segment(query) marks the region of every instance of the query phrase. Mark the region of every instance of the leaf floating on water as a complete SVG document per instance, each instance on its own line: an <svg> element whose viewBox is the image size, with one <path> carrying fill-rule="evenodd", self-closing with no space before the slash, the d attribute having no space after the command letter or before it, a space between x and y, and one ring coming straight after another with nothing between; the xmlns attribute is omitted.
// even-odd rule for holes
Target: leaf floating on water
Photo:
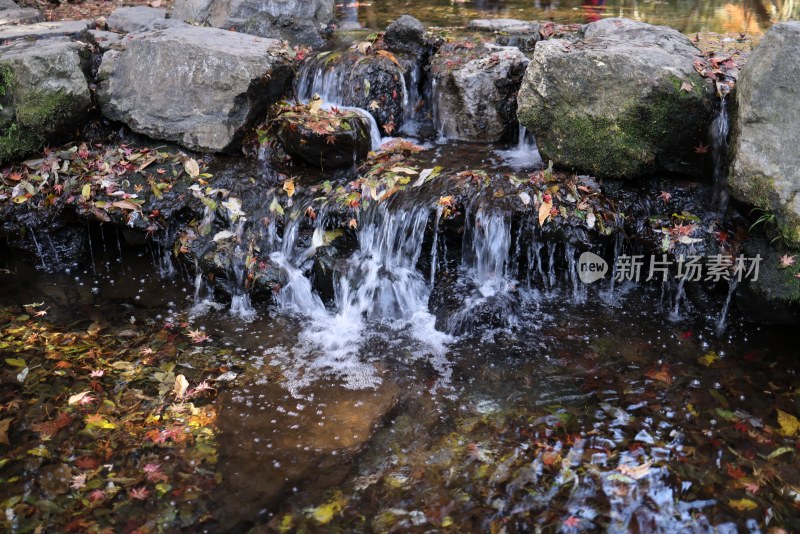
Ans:
<svg viewBox="0 0 800 534"><path fill-rule="evenodd" d="M699 357L697 361L702 365L708 367L720 359L716 352L710 351L703 356Z"/></svg>
<svg viewBox="0 0 800 534"><path fill-rule="evenodd" d="M70 405L78 403L91 393L92 392L87 390L77 394L70 396L68 400L68 404Z"/></svg>
<svg viewBox="0 0 800 534"><path fill-rule="evenodd" d="M184 163L184 170L189 176L193 178L199 176L200 172L199 165L197 161L192 158L188 158Z"/></svg>
<svg viewBox="0 0 800 534"><path fill-rule="evenodd" d="M329 523L333 518L333 517L341 512L348 501L339 490L337 491L331 500L324 504L314 508L307 509L305 512L319 524L322 525Z"/></svg>
<svg viewBox="0 0 800 534"><path fill-rule="evenodd" d="M667 365L663 365L660 370L653 369L645 373L645 376L653 380L663 382L667 384L671 384L673 380L669 372L669 368Z"/></svg>
<svg viewBox="0 0 800 534"><path fill-rule="evenodd" d="M287 194L290 198L294 195L295 191L295 186L293 181L289 180L283 183L283 189Z"/></svg>
<svg viewBox="0 0 800 534"><path fill-rule="evenodd" d="M173 388L173 391L179 399L184 397L185 393L188 388L189 384L183 373L176 376Z"/></svg>
<svg viewBox="0 0 800 534"><path fill-rule="evenodd" d="M618 466L616 470L620 472L623 475L631 478L635 480L638 480L646 476L650 472L653 461L650 461L643 464L634 467L623 465Z"/></svg>
<svg viewBox="0 0 800 534"><path fill-rule="evenodd" d="M0 444L10 445L8 434L9 429L10 425L14 418L8 418L0 420Z"/></svg>
<svg viewBox="0 0 800 534"><path fill-rule="evenodd" d="M736 500L731 499L728 503L731 507L739 511L748 511L756 509L758 506L755 502L749 499L744 498Z"/></svg>
<svg viewBox="0 0 800 534"><path fill-rule="evenodd" d="M778 422L781 428L781 432L786 436L791 436L795 435L800 427L800 422L796 417L781 410L777 410L778 414Z"/></svg>

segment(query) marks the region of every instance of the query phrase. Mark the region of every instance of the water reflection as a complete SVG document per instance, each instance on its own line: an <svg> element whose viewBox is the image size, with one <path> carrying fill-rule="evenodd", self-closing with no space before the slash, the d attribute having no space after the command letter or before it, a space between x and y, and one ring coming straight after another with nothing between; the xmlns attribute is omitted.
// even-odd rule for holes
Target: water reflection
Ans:
<svg viewBox="0 0 800 534"><path fill-rule="evenodd" d="M657 2L646 2L634 0L565 0L561 1L537 0L373 0L369 2L345 2L339 5L340 25L351 29L358 22L361 26L376 29L383 29L401 13L412 14L429 25L444 26L462 26L476 18L514 18L530 20L551 20L562 23L583 23L596 21L603 17L625 17L650 23L670 26L686 33L705 31L727 32L762 33L776 22L800 18L800 5L794 0L669 0Z"/></svg>

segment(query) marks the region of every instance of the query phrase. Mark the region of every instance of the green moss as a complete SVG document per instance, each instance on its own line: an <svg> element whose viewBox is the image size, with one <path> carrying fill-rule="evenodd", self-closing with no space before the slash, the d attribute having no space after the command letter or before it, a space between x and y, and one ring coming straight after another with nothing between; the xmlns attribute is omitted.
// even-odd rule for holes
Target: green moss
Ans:
<svg viewBox="0 0 800 534"><path fill-rule="evenodd" d="M567 104L555 109L542 106L520 106L520 121L535 133L543 155L563 166L591 173L601 177L635 177L654 172L658 168L673 172L689 172L694 171L684 162L692 157L693 146L702 133L703 123L697 118L711 112L703 95L703 81L692 76L689 81L670 74L660 91L644 102L635 102L615 117L586 114L584 110L575 111ZM693 91L680 90L685 81L693 82Z"/></svg>
<svg viewBox="0 0 800 534"><path fill-rule="evenodd" d="M12 72L6 67L0 73L3 91L7 95L8 105L14 107L6 115L6 124L3 132L0 136L0 164L24 157L40 148L47 140L47 133L59 130L66 126L64 119L72 107L69 95L58 92L39 91L23 92L19 94L15 91Z"/></svg>
<svg viewBox="0 0 800 534"><path fill-rule="evenodd" d="M786 303L800 303L800 279L795 277L800 271L800 261L787 268L780 268L780 259L782 255L795 256L796 260L800 260L800 247L786 247L779 242L769 243L765 237L751 235L745 247L746 256L753 257L758 253L762 259L760 265L758 280L750 284L754 290L769 300Z"/></svg>

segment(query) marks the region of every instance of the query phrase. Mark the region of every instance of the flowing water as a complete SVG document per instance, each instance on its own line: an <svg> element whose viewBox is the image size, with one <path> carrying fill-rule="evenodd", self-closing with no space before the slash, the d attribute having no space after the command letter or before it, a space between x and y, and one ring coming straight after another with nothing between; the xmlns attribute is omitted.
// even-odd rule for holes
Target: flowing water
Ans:
<svg viewBox="0 0 800 534"><path fill-rule="evenodd" d="M543 21L553 20L562 23L587 23L606 17L626 17L654 24L671 26L685 33L704 31L762 33L776 22L800 18L800 6L794 2L783 0L706 0L689 1L669 0L662 2L632 2L624 0L569 0L560 2L513 0L372 0L368 2L343 1L339 12L345 13L348 27L353 27L356 20L363 26L374 29L383 29L400 14L408 13L431 25L444 26L465 26L471 20L479 18L507 18Z"/></svg>
<svg viewBox="0 0 800 534"><path fill-rule="evenodd" d="M214 363L203 370L218 390L216 492L196 494L213 512L207 531L287 531L422 532L449 529L456 532L626 531L651 532L754 532L778 525L797 532L800 485L796 439L781 434L778 411L798 414L797 353L793 330L746 324L735 307L737 282L700 289L685 281L638 283L616 279L620 256L654 251L613 227L620 220L605 218L610 233L590 240L575 228L548 229L531 210L522 215L510 205L532 195L516 189L543 167L533 137L523 128L510 144L485 147L449 142L435 127L436 108L418 114L421 72L410 70L404 87L405 133L425 140L424 166L472 171L463 180L489 183L454 193L436 180L353 208L343 230L340 210L319 202L318 176L296 169L297 192L278 214L271 206L280 177L264 149L251 167L220 156L213 173L233 182L223 210L206 209L197 227L214 229L202 247L229 241L228 256L213 256L220 270L205 274L200 260L177 263L169 251L178 229L167 229L164 244L128 245L115 228L86 227L91 256L76 264L61 264L56 246L29 229L41 266L32 266L3 248L0 263L0 307L42 302L55 329L98 324L111 331L153 331L142 345L170 335L175 324L208 338L196 352L213 355ZM528 2L408 2L400 2L437 24L450 24L480 14L534 18L557 12L580 18L579 4L558 7ZM298 75L297 94L304 101L318 95L329 105L342 106L348 72L309 62ZM381 25L403 8L376 1L345 6L349 24ZM724 99L712 128L717 190L723 182L728 125ZM257 256L281 273L269 296L254 292L249 267ZM594 284L582 283L579 257L590 250L610 264L607 276ZM605 5L616 14L637 13L646 20L660 21L676 8L669 3L650 6ZM641 231L654 212L649 191L633 224ZM371 124L374 150L385 143L371 114L358 110ZM688 18L687 27L715 23L717 14ZM331 189L353 178L335 175ZM465 209L452 214L454 194ZM364 196L380 194L363 183ZM517 170L526 180L509 181Z"/></svg>

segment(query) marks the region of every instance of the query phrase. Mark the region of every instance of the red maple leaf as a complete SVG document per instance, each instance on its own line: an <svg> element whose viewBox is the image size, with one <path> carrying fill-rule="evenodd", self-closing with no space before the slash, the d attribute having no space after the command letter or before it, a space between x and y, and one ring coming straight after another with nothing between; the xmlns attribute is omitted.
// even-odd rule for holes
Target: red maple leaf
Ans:
<svg viewBox="0 0 800 534"><path fill-rule="evenodd" d="M581 521L581 519L575 516L570 516L570 517L563 521L564 527L565 526L569 528L576 528L580 525Z"/></svg>

